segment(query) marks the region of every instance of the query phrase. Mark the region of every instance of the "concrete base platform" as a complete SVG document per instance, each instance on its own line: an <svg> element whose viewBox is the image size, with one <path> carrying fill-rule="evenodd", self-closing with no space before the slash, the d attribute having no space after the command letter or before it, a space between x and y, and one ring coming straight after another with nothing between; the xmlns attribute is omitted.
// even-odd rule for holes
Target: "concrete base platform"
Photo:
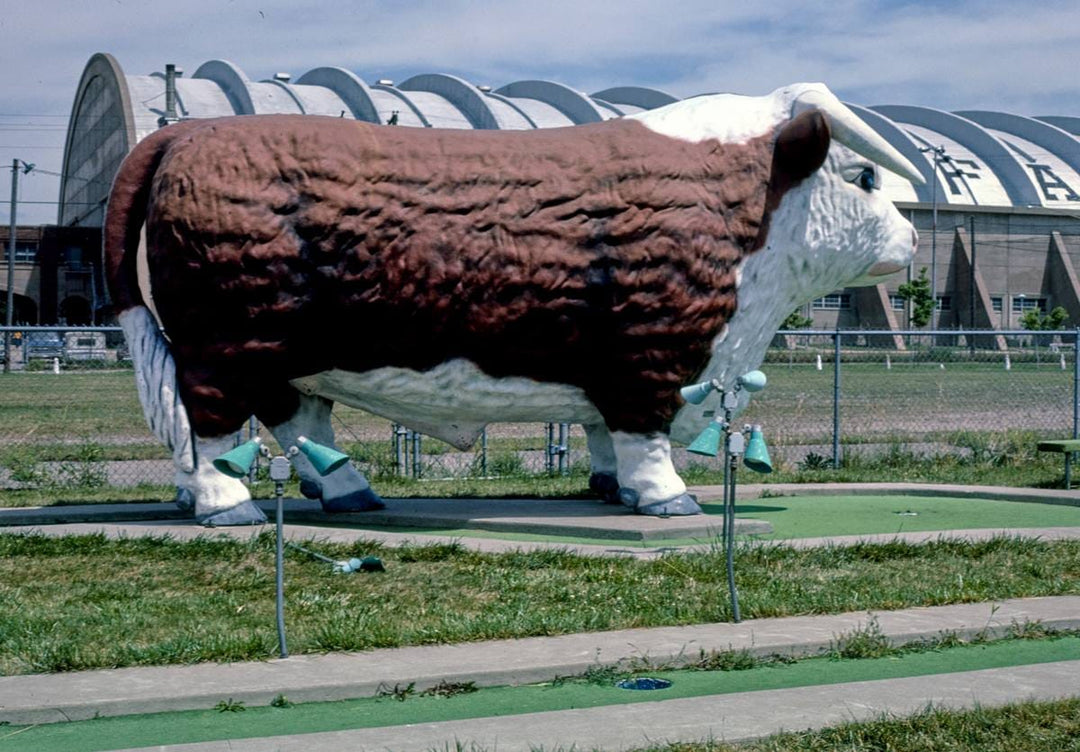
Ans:
<svg viewBox="0 0 1080 752"><path fill-rule="evenodd" d="M639 515L620 505L602 504L594 500L471 499L391 499L384 510L352 514L325 514L316 504L290 503L286 508L286 518L296 522L342 525L383 526L423 529L473 529L493 532L594 538L611 540L642 541L681 538L713 539L721 535L723 521L721 516L708 514L662 518ZM767 534L772 532L772 525L761 520L736 519L736 534ZM268 513L273 505L259 502Z"/></svg>
<svg viewBox="0 0 1080 752"><path fill-rule="evenodd" d="M720 536L722 516L699 515L663 518L638 515L620 505L608 505L592 500L477 499L387 499L387 509L362 513L326 514L315 500L285 499L285 521L325 526L394 527L416 530L470 529L504 533L581 537L617 541L648 541L681 538L696 538L706 542ZM130 503L0 509L0 528L14 526L192 519L171 503ZM766 522L736 518L736 535L772 533L772 526ZM270 499L256 502L272 518L275 502Z"/></svg>

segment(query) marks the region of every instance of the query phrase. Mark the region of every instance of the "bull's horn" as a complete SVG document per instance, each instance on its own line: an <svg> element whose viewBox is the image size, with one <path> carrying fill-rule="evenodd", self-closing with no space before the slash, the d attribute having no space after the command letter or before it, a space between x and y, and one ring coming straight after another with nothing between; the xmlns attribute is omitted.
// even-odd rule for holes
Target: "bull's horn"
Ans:
<svg viewBox="0 0 1080 752"><path fill-rule="evenodd" d="M857 153L916 184L925 184L925 179L916 167L894 147L830 93L818 90L808 90L799 95L792 104L792 116L809 109L818 109L826 115L834 138Z"/></svg>

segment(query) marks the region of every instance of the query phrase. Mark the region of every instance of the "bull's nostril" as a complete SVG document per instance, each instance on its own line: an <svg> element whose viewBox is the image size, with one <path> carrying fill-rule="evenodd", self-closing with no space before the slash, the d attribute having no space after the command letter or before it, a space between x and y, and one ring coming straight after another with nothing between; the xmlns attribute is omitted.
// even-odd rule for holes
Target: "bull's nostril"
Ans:
<svg viewBox="0 0 1080 752"><path fill-rule="evenodd" d="M918 246L918 240L919 240L917 231L912 227L912 246L913 250L917 250Z"/></svg>

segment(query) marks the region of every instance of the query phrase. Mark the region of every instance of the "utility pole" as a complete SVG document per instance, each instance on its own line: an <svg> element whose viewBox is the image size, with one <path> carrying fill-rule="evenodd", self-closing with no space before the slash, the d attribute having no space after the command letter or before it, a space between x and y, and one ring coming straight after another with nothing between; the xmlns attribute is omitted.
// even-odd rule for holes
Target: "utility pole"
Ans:
<svg viewBox="0 0 1080 752"><path fill-rule="evenodd" d="M933 309L931 323L931 328L937 331L939 324L939 316L936 280L936 247L938 216L938 207L937 190L939 166L941 162L951 161L951 157L945 155L945 147L940 145L936 147L921 147L920 152L933 152L933 168L934 177L931 182L932 198L932 215L930 291L933 304Z"/></svg>
<svg viewBox="0 0 1080 752"><path fill-rule="evenodd" d="M10 373L11 367L11 333L10 329L13 325L14 293L14 273L17 236L17 203L18 177L21 163L24 174L28 174L36 166L15 158L12 163L12 178L10 208L10 222L9 239L7 255L7 281L5 326L9 328L4 332L4 360L3 373Z"/></svg>
<svg viewBox="0 0 1080 752"><path fill-rule="evenodd" d="M975 330L976 305L975 301L976 291L975 285L976 273L976 262L975 225L975 218L973 214L969 219L969 238L971 254L969 276L969 312L970 320L969 327Z"/></svg>

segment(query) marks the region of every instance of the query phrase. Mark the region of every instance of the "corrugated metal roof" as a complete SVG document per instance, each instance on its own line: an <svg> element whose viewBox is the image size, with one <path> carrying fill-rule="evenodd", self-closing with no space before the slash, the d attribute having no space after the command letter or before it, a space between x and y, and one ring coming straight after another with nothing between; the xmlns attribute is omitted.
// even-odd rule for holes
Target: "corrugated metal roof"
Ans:
<svg viewBox="0 0 1080 752"><path fill-rule="evenodd" d="M612 87L588 96L556 81L516 81L493 91L447 74L418 74L396 86L385 82L368 83L345 68L318 67L289 82L278 80L253 81L237 65L221 59L201 64L192 76L176 78L178 116L182 118L204 118L256 113L299 113L345 117L412 127L523 129L567 126L634 114L679 100L666 92L635 86ZM883 189L893 201L965 205L1040 207L1080 211L1080 119L1048 116L1033 118L986 111L953 113L907 105L884 105L867 108L852 103L851 108L916 164L927 164L923 172L930 179L934 169L934 148L943 147L935 184L917 187L895 176L885 175ZM164 112L165 74L129 75L119 72L126 83L129 122L133 122L136 141L154 130ZM108 55L96 55L88 62L76 101L88 90L92 70L98 76L106 63L118 72L120 66ZM69 123L69 147L80 132L78 119L91 111L76 108Z"/></svg>

